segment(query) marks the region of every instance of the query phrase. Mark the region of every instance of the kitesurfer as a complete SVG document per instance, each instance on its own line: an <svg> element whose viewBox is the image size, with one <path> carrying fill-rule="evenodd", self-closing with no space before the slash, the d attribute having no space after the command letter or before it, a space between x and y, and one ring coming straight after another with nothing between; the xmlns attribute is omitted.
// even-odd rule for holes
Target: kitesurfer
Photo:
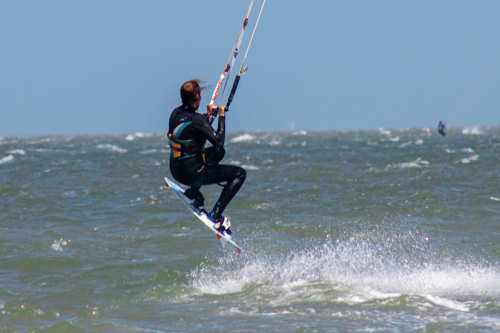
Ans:
<svg viewBox="0 0 500 333"><path fill-rule="evenodd" d="M445 125L443 121L442 123L441 119L438 124L438 133L443 136L447 135L446 134L445 129Z"/></svg>
<svg viewBox="0 0 500 333"><path fill-rule="evenodd" d="M183 83L180 90L182 105L174 109L170 115L168 136L171 148L170 169L174 179L189 187L184 194L193 201L193 205L201 210L204 204L204 198L200 190L200 186L212 184L221 184L223 189L212 210L209 214L215 223L215 228L231 235L229 219L223 215L223 211L241 187L246 177L246 171L242 168L237 166L220 164L225 154L224 144L225 140L225 106L207 105L207 114L201 114L196 112L200 105L202 89L198 80L190 80ZM216 131L212 128L211 123L218 113L218 126ZM211 143L210 147L204 148L207 140Z"/></svg>

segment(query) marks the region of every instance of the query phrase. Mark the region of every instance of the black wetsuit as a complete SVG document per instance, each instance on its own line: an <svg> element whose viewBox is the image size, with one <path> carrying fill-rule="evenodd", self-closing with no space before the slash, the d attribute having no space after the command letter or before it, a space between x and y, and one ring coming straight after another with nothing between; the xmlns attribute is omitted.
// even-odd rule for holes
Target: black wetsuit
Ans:
<svg viewBox="0 0 500 333"><path fill-rule="evenodd" d="M225 153L224 147L225 135L225 117L219 117L217 131L215 132L211 125L207 114L200 114L185 104L174 109L170 117L168 134L171 144L170 169L174 178L183 184L192 187L185 192L187 196L196 200L198 206L203 206L203 197L199 191L201 185L218 184L223 184L224 188L212 211L213 216L217 219L221 217L225 208L241 187L246 177L246 173L243 168L236 166L219 164ZM205 149L205 144L207 140L211 143L211 147Z"/></svg>
<svg viewBox="0 0 500 333"><path fill-rule="evenodd" d="M441 121L439 121L438 125L438 129L439 135L440 133L443 137L444 136L446 135L445 128L445 124Z"/></svg>

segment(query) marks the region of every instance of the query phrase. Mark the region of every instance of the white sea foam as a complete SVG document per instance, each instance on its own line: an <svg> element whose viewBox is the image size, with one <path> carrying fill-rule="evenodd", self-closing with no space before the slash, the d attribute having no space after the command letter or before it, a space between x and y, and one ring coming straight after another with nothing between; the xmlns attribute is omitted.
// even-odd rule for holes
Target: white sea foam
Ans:
<svg viewBox="0 0 500 333"><path fill-rule="evenodd" d="M379 128L378 130L380 134L388 136L390 136L392 132L390 130L386 130L383 128Z"/></svg>
<svg viewBox="0 0 500 333"><path fill-rule="evenodd" d="M390 136L389 141L394 142L398 142L400 141L400 137L391 137Z"/></svg>
<svg viewBox="0 0 500 333"><path fill-rule="evenodd" d="M133 141L138 138L146 138L153 137L154 135L153 133L149 133L137 132L133 134L128 134L125 139L128 141Z"/></svg>
<svg viewBox="0 0 500 333"><path fill-rule="evenodd" d="M136 138L149 138L154 136L154 134L152 133L137 132L134 134Z"/></svg>
<svg viewBox="0 0 500 333"><path fill-rule="evenodd" d="M300 131L296 131L292 133L292 135L297 136L303 136L307 135L307 132L304 130L298 130Z"/></svg>
<svg viewBox="0 0 500 333"><path fill-rule="evenodd" d="M27 141L27 144L32 144L30 145L45 143L49 143L54 141L57 139L54 137L48 137L44 138L38 138L32 139Z"/></svg>
<svg viewBox="0 0 500 333"><path fill-rule="evenodd" d="M96 146L98 147L96 148L101 149L113 152L121 153L125 153L128 151L125 149L121 148L118 146L110 144L100 144Z"/></svg>
<svg viewBox="0 0 500 333"><path fill-rule="evenodd" d="M146 154L144 155L156 153L157 151L157 149L148 149L150 150L145 150L140 152L140 154Z"/></svg>
<svg viewBox="0 0 500 333"><path fill-rule="evenodd" d="M500 198L494 196L490 196L489 198L490 200L500 202Z"/></svg>
<svg viewBox="0 0 500 333"><path fill-rule="evenodd" d="M474 150L472 148L468 147L466 148L461 149L461 152L470 153L474 153Z"/></svg>
<svg viewBox="0 0 500 333"><path fill-rule="evenodd" d="M465 312L469 311L469 308L464 304L460 302L456 301L437 296L427 295L424 297L431 302L437 305L443 306L453 310L456 310Z"/></svg>
<svg viewBox="0 0 500 333"><path fill-rule="evenodd" d="M415 142L416 145L421 145L425 142L421 139L417 139Z"/></svg>
<svg viewBox="0 0 500 333"><path fill-rule="evenodd" d="M267 210L273 207L273 204L267 202L263 202L265 203L262 203L255 205L255 209L258 210Z"/></svg>
<svg viewBox="0 0 500 333"><path fill-rule="evenodd" d="M468 164L472 162L473 161L477 161L479 157L479 155L474 155L466 158L460 159L462 160L457 161L457 163Z"/></svg>
<svg viewBox="0 0 500 333"><path fill-rule="evenodd" d="M410 142L406 142L399 145L400 148L405 148L412 144L411 140Z"/></svg>
<svg viewBox="0 0 500 333"><path fill-rule="evenodd" d="M251 171L258 170L259 170L259 167L252 165L243 164L242 166L241 164L241 167L247 170L253 170Z"/></svg>
<svg viewBox="0 0 500 333"><path fill-rule="evenodd" d="M462 134L467 135L481 135L482 133L481 129L477 126L472 127L465 128L462 130Z"/></svg>
<svg viewBox="0 0 500 333"><path fill-rule="evenodd" d="M76 198L78 195L76 191L70 190L72 191L67 191L63 192L63 196L69 198Z"/></svg>
<svg viewBox="0 0 500 333"><path fill-rule="evenodd" d="M419 157L416 160L408 162L394 163L386 166L385 171L396 168L402 169L413 168L420 168L426 166L427 166L431 163L425 160L424 160Z"/></svg>
<svg viewBox="0 0 500 333"><path fill-rule="evenodd" d="M16 149L8 151L9 155L10 154L25 155L27 153L24 150L20 149Z"/></svg>
<svg viewBox="0 0 500 333"><path fill-rule="evenodd" d="M51 246L51 247L54 251L61 252L62 252L67 245L72 241L70 240L64 240L63 238L59 238L61 239L56 240L55 239Z"/></svg>
<svg viewBox="0 0 500 333"><path fill-rule="evenodd" d="M0 159L0 165L10 162L12 162L14 160L14 156L13 155L9 155Z"/></svg>
<svg viewBox="0 0 500 333"><path fill-rule="evenodd" d="M255 137L249 134L245 133L245 134L240 135L233 138L229 141L232 143L249 142L255 140Z"/></svg>
<svg viewBox="0 0 500 333"><path fill-rule="evenodd" d="M269 142L269 145L274 146L280 145L281 144L281 140L275 138L273 139Z"/></svg>

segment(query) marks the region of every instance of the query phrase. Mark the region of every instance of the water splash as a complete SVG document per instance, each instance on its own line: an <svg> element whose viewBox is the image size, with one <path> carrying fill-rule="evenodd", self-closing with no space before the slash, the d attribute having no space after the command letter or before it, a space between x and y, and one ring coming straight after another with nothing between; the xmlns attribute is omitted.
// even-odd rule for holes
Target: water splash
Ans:
<svg viewBox="0 0 500 333"><path fill-rule="evenodd" d="M387 232L362 232L343 240L327 241L320 245L300 249L284 254L268 254L264 249L243 258L230 257L219 260L217 265L202 265L191 273L191 285L194 293L213 295L240 293L255 293L266 302L278 304L300 302L304 300L330 301L351 304L406 295L417 296L434 304L462 311L468 311L467 305L454 299L466 297L500 296L500 272L493 266L459 254L444 255L431 247L428 235L412 232L390 236Z"/></svg>

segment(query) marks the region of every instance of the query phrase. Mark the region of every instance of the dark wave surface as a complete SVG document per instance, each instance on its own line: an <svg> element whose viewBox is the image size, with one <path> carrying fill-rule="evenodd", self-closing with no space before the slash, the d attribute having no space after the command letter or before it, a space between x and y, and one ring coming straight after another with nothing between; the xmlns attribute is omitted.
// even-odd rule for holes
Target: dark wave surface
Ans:
<svg viewBox="0 0 500 333"><path fill-rule="evenodd" d="M136 133L131 135L19 138L0 138L0 332L208 332L223 331L335 332L358 331L381 332L495 332L500 331L500 130L496 128L451 129L445 138L427 129L332 132L240 133L229 136L225 162L242 166L248 171L247 182L226 211L232 220L235 240L244 247L241 256L222 244L184 209L173 193L163 187L162 176L168 174L169 147L163 135ZM208 205L213 204L221 188L211 185L203 189Z"/></svg>

